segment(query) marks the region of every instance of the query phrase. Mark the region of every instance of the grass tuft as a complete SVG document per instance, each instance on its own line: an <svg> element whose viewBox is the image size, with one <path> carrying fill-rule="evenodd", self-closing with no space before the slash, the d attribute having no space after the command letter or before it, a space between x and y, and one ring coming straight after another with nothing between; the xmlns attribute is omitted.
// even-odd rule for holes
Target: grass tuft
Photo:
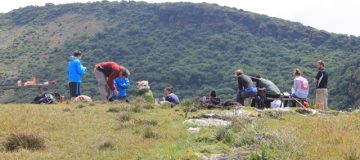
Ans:
<svg viewBox="0 0 360 160"><path fill-rule="evenodd" d="M75 107L79 109L86 107L84 104L80 104Z"/></svg>
<svg viewBox="0 0 360 160"><path fill-rule="evenodd" d="M70 112L72 110L70 108L66 108L62 110L65 112Z"/></svg>
<svg viewBox="0 0 360 160"><path fill-rule="evenodd" d="M110 141L104 141L100 143L97 148L100 150L114 150L115 148L114 144Z"/></svg>
<svg viewBox="0 0 360 160"><path fill-rule="evenodd" d="M118 120L121 122L126 122L130 121L131 117L131 115L127 112L121 112L118 116Z"/></svg>
<svg viewBox="0 0 360 160"><path fill-rule="evenodd" d="M7 152L8 151L16 151L20 149L25 149L34 151L36 150L40 150L46 148L45 141L45 139L39 135L34 133L12 133L7 137L3 143L3 145Z"/></svg>
<svg viewBox="0 0 360 160"><path fill-rule="evenodd" d="M157 138L158 137L156 133L149 127L146 127L144 130L143 137L146 138Z"/></svg>
<svg viewBox="0 0 360 160"><path fill-rule="evenodd" d="M117 107L111 107L106 111L109 112L117 113L121 111L121 108Z"/></svg>

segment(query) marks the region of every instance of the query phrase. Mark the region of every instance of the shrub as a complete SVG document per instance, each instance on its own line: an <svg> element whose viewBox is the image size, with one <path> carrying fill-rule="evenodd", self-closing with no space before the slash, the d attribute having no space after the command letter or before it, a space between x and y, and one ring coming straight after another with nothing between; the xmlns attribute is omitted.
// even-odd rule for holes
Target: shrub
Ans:
<svg viewBox="0 0 360 160"><path fill-rule="evenodd" d="M12 133L7 137L3 143L4 148L8 151L15 151L22 148L22 149L26 149L34 151L36 150L40 150L46 148L45 141L45 139L39 135L34 133Z"/></svg>
<svg viewBox="0 0 360 160"><path fill-rule="evenodd" d="M157 126L158 125L158 121L154 120L137 120L136 123L142 125Z"/></svg>

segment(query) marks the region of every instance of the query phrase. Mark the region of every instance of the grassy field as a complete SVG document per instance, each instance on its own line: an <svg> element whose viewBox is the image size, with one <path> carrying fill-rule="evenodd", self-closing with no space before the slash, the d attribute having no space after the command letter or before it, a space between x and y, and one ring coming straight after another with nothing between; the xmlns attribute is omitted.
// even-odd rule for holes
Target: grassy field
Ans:
<svg viewBox="0 0 360 160"><path fill-rule="evenodd" d="M186 130L190 127L184 125L185 115L182 106L172 108L155 106L141 102L131 103L108 103L70 104L41 105L23 104L8 104L0 105L0 140L2 144L0 148L0 159L120 159L202 159L197 155L200 153L206 156L222 153L231 154L243 152L248 154L247 158L258 159L360 159L360 113L342 113L334 112L326 114L309 115L305 116L295 112L285 113L266 111L258 115L256 111L249 107L242 110L256 115L250 119L234 118L230 127L222 128L213 127L202 128L199 134L191 134ZM36 135L43 138L45 143L43 149L34 151L26 149L21 149L14 151L7 151L5 143L12 133L18 133ZM196 116L206 112L213 112L217 113L224 112L213 110L209 111L203 110L189 113L188 117Z"/></svg>

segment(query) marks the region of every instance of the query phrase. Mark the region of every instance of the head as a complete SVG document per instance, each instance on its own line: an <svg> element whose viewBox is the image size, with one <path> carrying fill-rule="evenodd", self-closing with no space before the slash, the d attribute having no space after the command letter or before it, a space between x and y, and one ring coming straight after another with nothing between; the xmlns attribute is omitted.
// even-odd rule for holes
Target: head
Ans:
<svg viewBox="0 0 360 160"><path fill-rule="evenodd" d="M210 97L217 97L216 93L213 89L210 93Z"/></svg>
<svg viewBox="0 0 360 160"><path fill-rule="evenodd" d="M301 76L301 72L300 69L297 68L295 69L293 74L295 75L293 76Z"/></svg>
<svg viewBox="0 0 360 160"><path fill-rule="evenodd" d="M317 60L316 67L319 69L324 69L325 68L325 64L324 61L320 60L318 62Z"/></svg>
<svg viewBox="0 0 360 160"><path fill-rule="evenodd" d="M128 69L124 68L121 70L120 69L119 76L121 78L128 78L129 74L130 76L130 71Z"/></svg>
<svg viewBox="0 0 360 160"><path fill-rule="evenodd" d="M256 78L260 78L262 77L258 74L257 76L256 74Z"/></svg>
<svg viewBox="0 0 360 160"><path fill-rule="evenodd" d="M78 58L81 59L82 57L83 56L81 51L80 50L76 50L73 55L73 56Z"/></svg>
<svg viewBox="0 0 360 160"><path fill-rule="evenodd" d="M237 69L235 72L236 77L237 76L241 76L240 75L244 74L244 71L241 69Z"/></svg>
<svg viewBox="0 0 360 160"><path fill-rule="evenodd" d="M166 95L170 94L174 92L174 88L172 87L168 87L164 88L164 94Z"/></svg>
<svg viewBox="0 0 360 160"><path fill-rule="evenodd" d="M150 89L149 82L146 80L142 80L144 81L138 81L136 84L138 90L149 89Z"/></svg>

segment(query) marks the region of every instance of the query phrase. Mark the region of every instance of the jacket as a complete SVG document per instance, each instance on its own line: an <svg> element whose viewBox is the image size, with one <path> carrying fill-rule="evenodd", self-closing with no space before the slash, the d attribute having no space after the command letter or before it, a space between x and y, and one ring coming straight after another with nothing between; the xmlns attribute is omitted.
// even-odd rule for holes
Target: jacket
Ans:
<svg viewBox="0 0 360 160"><path fill-rule="evenodd" d="M71 59L68 65L68 78L69 82L81 82L82 80L82 75L86 73L87 71L86 67L84 67L81 63L80 59L76 57L71 57Z"/></svg>
<svg viewBox="0 0 360 160"><path fill-rule="evenodd" d="M116 87L115 88L114 82L115 78L119 77L119 74L122 69L124 69L124 67L117 64L118 63L112 62L102 62L97 64L96 64L95 68L100 71L104 73L105 76L108 77L107 82L108 85L111 90L114 91Z"/></svg>
<svg viewBox="0 0 360 160"><path fill-rule="evenodd" d="M130 83L128 78L121 78L119 77L115 79L114 82L115 85L117 90L118 90L119 94L118 96L119 98L122 97L126 97L126 95L127 97L126 92L130 85ZM113 96L114 97L115 97L114 93Z"/></svg>

